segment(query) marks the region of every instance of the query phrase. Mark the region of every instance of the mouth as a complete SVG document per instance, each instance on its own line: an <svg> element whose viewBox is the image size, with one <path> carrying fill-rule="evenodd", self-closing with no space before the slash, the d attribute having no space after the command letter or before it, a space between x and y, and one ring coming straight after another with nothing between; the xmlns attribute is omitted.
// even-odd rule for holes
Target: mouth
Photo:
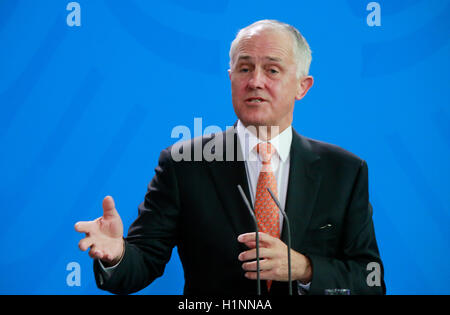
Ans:
<svg viewBox="0 0 450 315"><path fill-rule="evenodd" d="M245 98L245 103L249 104L250 105L256 105L261 104L265 102L266 102L266 100L260 97L251 97L246 99Z"/></svg>

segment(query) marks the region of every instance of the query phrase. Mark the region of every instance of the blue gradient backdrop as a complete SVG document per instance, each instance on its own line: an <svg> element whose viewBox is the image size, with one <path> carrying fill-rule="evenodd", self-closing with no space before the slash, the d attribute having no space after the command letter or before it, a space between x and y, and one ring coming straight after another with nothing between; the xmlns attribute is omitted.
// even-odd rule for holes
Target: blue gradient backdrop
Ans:
<svg viewBox="0 0 450 315"><path fill-rule="evenodd" d="M340 145L368 161L370 176L370 192L379 247L385 264L385 277L389 294L449 294L450 196L449 192L450 120L449 93L450 71L450 0L411 0L381 1L382 27L369 27L366 22L368 0L310 1L208 1L80 0L82 27L69 27L66 23L68 1L0 0L0 211L0 240L2 246L0 264L0 294L105 294L95 286L91 259L76 246L82 235L75 232L73 226L76 221L94 219L102 214L101 202L105 195L112 195L127 229L137 214L137 205L142 201L161 150L178 140L171 138L172 127L183 124L194 130L194 117L202 117L203 127L217 125L224 129L237 120L232 109L228 73L228 48L238 29L262 18L278 19L298 27L310 43L314 54L311 72L317 81L307 97L296 105L294 127L304 135ZM176 248L163 276L140 293L148 294L181 294L185 283ZM81 267L81 287L68 287L66 265L77 261Z"/></svg>

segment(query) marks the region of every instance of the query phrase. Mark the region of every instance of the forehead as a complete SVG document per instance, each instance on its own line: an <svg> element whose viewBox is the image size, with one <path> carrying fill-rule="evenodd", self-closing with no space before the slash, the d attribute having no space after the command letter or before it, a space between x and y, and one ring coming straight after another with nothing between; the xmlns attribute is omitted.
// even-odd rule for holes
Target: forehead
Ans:
<svg viewBox="0 0 450 315"><path fill-rule="evenodd" d="M293 45L292 36L285 31L269 29L258 29L254 30L250 30L244 34L242 36L237 45L235 55L236 60L243 59L250 60L255 59L276 60L282 62L289 62L293 60Z"/></svg>

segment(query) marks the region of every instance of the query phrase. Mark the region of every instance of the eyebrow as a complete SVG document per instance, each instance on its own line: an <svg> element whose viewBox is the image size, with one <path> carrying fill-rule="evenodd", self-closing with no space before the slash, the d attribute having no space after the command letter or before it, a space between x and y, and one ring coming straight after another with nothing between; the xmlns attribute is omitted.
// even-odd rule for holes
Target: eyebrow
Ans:
<svg viewBox="0 0 450 315"><path fill-rule="evenodd" d="M266 59L270 61L275 62L281 63L282 61L282 59L277 57L274 57L268 56L263 58ZM240 57L239 55L238 61L245 60L249 60L254 59L251 56L247 55L241 55Z"/></svg>
<svg viewBox="0 0 450 315"><path fill-rule="evenodd" d="M271 61L278 62L282 62L282 59L277 57L272 57L268 56L270 57L265 57L265 59L267 59Z"/></svg>
<svg viewBox="0 0 450 315"><path fill-rule="evenodd" d="M240 56L239 57L237 61L245 60L249 60L253 58L247 55L242 55Z"/></svg>

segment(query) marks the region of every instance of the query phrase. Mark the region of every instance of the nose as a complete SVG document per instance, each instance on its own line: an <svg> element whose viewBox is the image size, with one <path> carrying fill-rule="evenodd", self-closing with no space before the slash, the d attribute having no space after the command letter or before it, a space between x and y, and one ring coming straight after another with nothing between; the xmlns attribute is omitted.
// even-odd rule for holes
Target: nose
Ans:
<svg viewBox="0 0 450 315"><path fill-rule="evenodd" d="M248 82L248 85L250 89L261 89L263 88L265 83L264 80L264 74L260 69L256 68L255 70L251 72L251 75Z"/></svg>

